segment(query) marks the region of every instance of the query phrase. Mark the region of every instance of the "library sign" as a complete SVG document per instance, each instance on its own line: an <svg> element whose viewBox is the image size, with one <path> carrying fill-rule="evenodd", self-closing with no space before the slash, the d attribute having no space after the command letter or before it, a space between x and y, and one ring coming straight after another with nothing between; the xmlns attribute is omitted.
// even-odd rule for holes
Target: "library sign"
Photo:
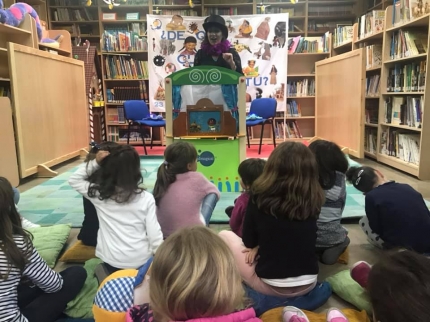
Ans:
<svg viewBox="0 0 430 322"><path fill-rule="evenodd" d="M260 15L237 15L231 16L223 15L229 32L228 39L241 57L243 72L247 79L247 102L259 97L272 97L278 99L278 110L285 110L285 106L287 70L287 56L288 50L287 46L288 14L262 14ZM150 107L152 112L165 112L165 99L164 78L169 75L181 69L193 66L195 55L205 35L203 27L205 17L170 15L147 15L148 29L148 47L149 89Z"/></svg>

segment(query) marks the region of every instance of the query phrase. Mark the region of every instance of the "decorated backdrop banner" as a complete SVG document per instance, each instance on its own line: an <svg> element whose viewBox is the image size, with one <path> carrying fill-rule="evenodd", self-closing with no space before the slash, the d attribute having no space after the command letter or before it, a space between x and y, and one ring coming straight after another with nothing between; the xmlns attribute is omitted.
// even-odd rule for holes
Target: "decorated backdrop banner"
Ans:
<svg viewBox="0 0 430 322"><path fill-rule="evenodd" d="M244 74L247 78L247 92L246 99L248 103L255 98L272 97L278 99L278 110L285 110L288 47L286 43L287 38L288 14L267 14L269 15L233 16L223 16L229 31L228 39L240 55ZM186 16L175 15L171 16L155 15L147 15L149 51L148 58L150 107L152 112L165 112L165 100L164 78L172 73L181 69L193 66L194 57L205 35L202 25L206 17Z"/></svg>

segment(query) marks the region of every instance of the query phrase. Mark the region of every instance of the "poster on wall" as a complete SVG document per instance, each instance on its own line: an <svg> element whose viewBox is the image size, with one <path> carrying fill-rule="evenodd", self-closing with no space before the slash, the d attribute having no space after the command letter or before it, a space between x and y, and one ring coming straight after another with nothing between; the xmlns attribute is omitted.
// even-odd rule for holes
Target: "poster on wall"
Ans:
<svg viewBox="0 0 430 322"><path fill-rule="evenodd" d="M229 31L228 39L239 54L241 58L243 72L247 79L247 92L246 99L249 104L254 98L271 97L278 100L277 110L285 110L286 92L288 41L287 29L288 23L288 14L263 14L261 15L247 15L223 16ZM165 112L165 98L164 79L172 73L184 68L193 67L194 57L205 35L204 30L202 26L206 17L187 16L147 15L148 31L148 49L149 89L150 107L152 112Z"/></svg>

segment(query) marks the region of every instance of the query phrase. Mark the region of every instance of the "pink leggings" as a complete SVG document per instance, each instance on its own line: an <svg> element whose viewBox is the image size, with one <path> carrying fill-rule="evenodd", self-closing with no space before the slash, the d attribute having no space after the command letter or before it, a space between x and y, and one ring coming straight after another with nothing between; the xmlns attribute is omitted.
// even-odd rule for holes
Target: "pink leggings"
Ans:
<svg viewBox="0 0 430 322"><path fill-rule="evenodd" d="M267 284L260 279L255 272L255 263L251 266L245 262L246 253L241 252L246 248L243 244L241 238L231 231L222 231L218 234L226 243L232 251L237 266L244 282L257 292L264 294L273 296L286 297L286 298L299 296L307 294L315 287L316 283L302 286L286 288L274 287Z"/></svg>

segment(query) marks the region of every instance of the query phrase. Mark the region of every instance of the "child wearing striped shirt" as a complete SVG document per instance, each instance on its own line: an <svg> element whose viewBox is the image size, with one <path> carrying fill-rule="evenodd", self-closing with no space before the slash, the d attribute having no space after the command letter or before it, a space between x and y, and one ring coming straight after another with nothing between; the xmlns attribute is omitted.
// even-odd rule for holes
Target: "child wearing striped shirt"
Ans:
<svg viewBox="0 0 430 322"><path fill-rule="evenodd" d="M0 177L0 322L53 322L60 318L68 302L72 300L79 292L83 286L86 278L86 270L81 267L71 267L60 273L53 271L40 256L33 246L30 234L22 228L21 218L15 206L13 188L6 178Z"/></svg>

